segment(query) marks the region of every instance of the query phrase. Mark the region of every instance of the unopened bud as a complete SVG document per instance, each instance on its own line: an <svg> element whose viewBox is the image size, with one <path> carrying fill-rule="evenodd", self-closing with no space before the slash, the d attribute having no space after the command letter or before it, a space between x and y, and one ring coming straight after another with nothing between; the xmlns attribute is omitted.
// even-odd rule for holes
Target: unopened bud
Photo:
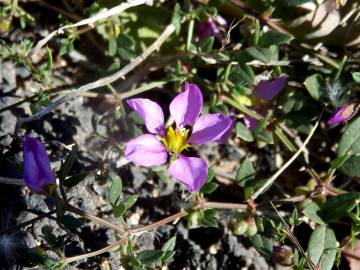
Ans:
<svg viewBox="0 0 360 270"><path fill-rule="evenodd" d="M249 221L248 219L248 226L246 231L246 235L249 237L253 237L257 232L258 230L255 222L254 219L250 219Z"/></svg>
<svg viewBox="0 0 360 270"><path fill-rule="evenodd" d="M272 253L272 257L271 257L273 262L285 266L291 266L293 263L293 252L291 248L286 246L276 246L275 248L274 246Z"/></svg>
<svg viewBox="0 0 360 270"><path fill-rule="evenodd" d="M237 235L242 235L246 232L248 225L248 223L244 220L242 220L238 222L234 225L234 234Z"/></svg>

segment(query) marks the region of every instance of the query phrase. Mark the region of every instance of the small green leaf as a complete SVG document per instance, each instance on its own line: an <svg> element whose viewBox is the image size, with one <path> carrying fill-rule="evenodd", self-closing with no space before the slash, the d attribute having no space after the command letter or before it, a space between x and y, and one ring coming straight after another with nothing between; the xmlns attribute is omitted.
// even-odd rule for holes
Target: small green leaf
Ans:
<svg viewBox="0 0 360 270"><path fill-rule="evenodd" d="M52 69L53 63L52 53L50 48L48 47L46 47L47 55L47 63L46 70L49 71Z"/></svg>
<svg viewBox="0 0 360 270"><path fill-rule="evenodd" d="M319 74L314 74L312 75L307 77L304 82L305 87L309 93L315 100L319 100L321 96L321 85L323 80L321 75Z"/></svg>
<svg viewBox="0 0 360 270"><path fill-rule="evenodd" d="M325 223L320 216L320 208L317 203L313 202L312 202L308 204L307 204L304 209L303 211L305 215L306 216L311 220L321 225L325 225Z"/></svg>
<svg viewBox="0 0 360 270"><path fill-rule="evenodd" d="M122 179L117 175L112 178L112 183L109 190L109 197L110 203L114 206L116 205L118 200L122 193Z"/></svg>
<svg viewBox="0 0 360 270"><path fill-rule="evenodd" d="M83 180L85 179L88 174L88 172L83 172L71 176L65 179L63 185L69 188L70 188L75 186Z"/></svg>
<svg viewBox="0 0 360 270"><path fill-rule="evenodd" d="M338 148L337 153L338 156L351 155L356 155L360 153L360 131L359 133L360 127L360 117L359 117L350 124L345 132L342 136L340 140Z"/></svg>
<svg viewBox="0 0 360 270"><path fill-rule="evenodd" d="M217 189L219 185L217 183L211 182L207 182L209 183L205 183L203 187L201 188L200 192L204 194L210 194Z"/></svg>
<svg viewBox="0 0 360 270"><path fill-rule="evenodd" d="M360 83L360 72L353 72L352 75L353 80L358 83Z"/></svg>
<svg viewBox="0 0 360 270"><path fill-rule="evenodd" d="M324 270L331 270L334 264L336 256L337 241L333 230L326 226L327 225L322 225L315 230L311 235L309 240L308 249L308 253L309 257L315 265L319 265L319 269Z"/></svg>
<svg viewBox="0 0 360 270"><path fill-rule="evenodd" d="M63 182L70 171L76 159L76 146L73 146L71 150L68 154L66 158L64 163L62 163L59 173L59 178L60 182Z"/></svg>
<svg viewBox="0 0 360 270"><path fill-rule="evenodd" d="M254 140L253 136L251 132L242 122L238 122L236 125L236 136L243 140L247 142L253 142Z"/></svg>
<svg viewBox="0 0 360 270"><path fill-rule="evenodd" d="M345 156L347 157L339 169L343 174L352 177L356 177L360 176L360 156Z"/></svg>
<svg viewBox="0 0 360 270"><path fill-rule="evenodd" d="M210 53L213 47L214 41L215 40L213 36L209 37L205 39L200 41L199 46L201 51L205 53Z"/></svg>
<svg viewBox="0 0 360 270"><path fill-rule="evenodd" d="M245 159L238 170L236 176L236 180L241 187L245 187L249 181L251 181L255 179L255 171L250 160L246 159Z"/></svg>
<svg viewBox="0 0 360 270"><path fill-rule="evenodd" d="M259 41L259 46L262 47L268 47L272 45L288 44L294 37L291 35L283 33L272 31L268 31L262 35Z"/></svg>
<svg viewBox="0 0 360 270"><path fill-rule="evenodd" d="M181 10L181 5L180 7L179 3L176 3L172 17L171 21L174 26L175 26L175 30L177 35L180 33L181 27L181 15L182 11Z"/></svg>
<svg viewBox="0 0 360 270"><path fill-rule="evenodd" d="M163 245L161 250L164 251L170 251L174 250L176 243L176 236L174 236L171 238Z"/></svg>
<svg viewBox="0 0 360 270"><path fill-rule="evenodd" d="M252 242L254 246L259 253L266 258L271 258L271 256L273 248L273 243L272 239L266 237L259 234L257 234L252 238Z"/></svg>
<svg viewBox="0 0 360 270"><path fill-rule="evenodd" d="M136 257L142 264L148 265L154 263L160 263L161 261L161 260L166 252L161 250L145 250L140 252L139 252Z"/></svg>
<svg viewBox="0 0 360 270"><path fill-rule="evenodd" d="M347 155L343 155L345 156L340 156L334 159L331 163L331 168L333 169L337 169L341 167L345 162L347 160L351 157Z"/></svg>
<svg viewBox="0 0 360 270"><path fill-rule="evenodd" d="M360 192L351 192L353 193L342 194L332 198L328 199L322 207L321 210L322 215L325 221L330 222L335 221L341 218L346 216L355 208L358 203L358 200L360 200Z"/></svg>
<svg viewBox="0 0 360 270"><path fill-rule="evenodd" d="M116 54L117 48L117 40L115 38L111 38L108 42L108 52L109 56L114 56Z"/></svg>
<svg viewBox="0 0 360 270"><path fill-rule="evenodd" d="M119 217L123 215L126 211L127 210L135 204L138 198L138 195L132 195L128 197L122 202L115 207L113 208L113 212L115 217Z"/></svg>

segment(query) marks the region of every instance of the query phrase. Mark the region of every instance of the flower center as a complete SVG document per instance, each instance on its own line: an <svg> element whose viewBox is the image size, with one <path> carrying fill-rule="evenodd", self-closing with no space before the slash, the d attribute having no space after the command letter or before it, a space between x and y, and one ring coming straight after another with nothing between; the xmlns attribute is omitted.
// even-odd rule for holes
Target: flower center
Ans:
<svg viewBox="0 0 360 270"><path fill-rule="evenodd" d="M182 127L176 128L175 130L171 127L167 130L166 138L161 138L162 143L163 143L170 153L171 152L177 154L181 153L186 148L190 147L190 144L185 143L187 142L189 130Z"/></svg>

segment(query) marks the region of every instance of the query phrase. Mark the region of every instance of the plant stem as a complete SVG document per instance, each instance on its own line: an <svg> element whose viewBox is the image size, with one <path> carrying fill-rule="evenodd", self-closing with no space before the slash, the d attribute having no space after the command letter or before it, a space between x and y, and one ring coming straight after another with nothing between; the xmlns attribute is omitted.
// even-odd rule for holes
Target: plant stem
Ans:
<svg viewBox="0 0 360 270"><path fill-rule="evenodd" d="M65 209L71 212L83 217L96 223L101 224L115 231L123 234L126 230L126 228L124 228L112 223L105 220L89 213L85 211L68 204L65 207Z"/></svg>
<svg viewBox="0 0 360 270"><path fill-rule="evenodd" d="M213 202L201 201L196 208L200 208L203 209L207 208L226 209L232 209L243 210L247 210L248 206L247 204L237 203L233 203L217 202Z"/></svg>
<svg viewBox="0 0 360 270"><path fill-rule="evenodd" d="M267 190L280 175L284 172L301 153L306 147L314 133L316 129L319 124L322 114L322 112L314 126L308 135L302 146L299 149L279 170L266 181L262 187L260 187L256 192L255 191L251 197L251 200L254 200L260 195Z"/></svg>
<svg viewBox="0 0 360 270"><path fill-rule="evenodd" d="M129 238L130 237L125 237L108 246L98 250L80 255L72 257L65 258L64 260L64 264L69 264L76 261L85 259L91 257L103 254L103 253L111 251L115 249Z"/></svg>
<svg viewBox="0 0 360 270"><path fill-rule="evenodd" d="M261 115L249 109L245 106L241 104L240 104L233 99L226 96L222 96L221 99L223 102L227 103L236 108L240 111L247 115L248 115L258 120L262 120L263 118Z"/></svg>
<svg viewBox="0 0 360 270"><path fill-rule="evenodd" d="M296 148L293 144L287 137L282 130L277 124L275 127L275 128L274 132L277 136L288 149L288 150L292 152L296 152L297 149Z"/></svg>
<svg viewBox="0 0 360 270"><path fill-rule="evenodd" d="M56 210L52 210L52 211L42 214L34 218L24 222L16 225L10 228L6 228L6 229L0 231L0 234L4 234L21 228L36 222L42 219L50 216L55 213L56 213Z"/></svg>

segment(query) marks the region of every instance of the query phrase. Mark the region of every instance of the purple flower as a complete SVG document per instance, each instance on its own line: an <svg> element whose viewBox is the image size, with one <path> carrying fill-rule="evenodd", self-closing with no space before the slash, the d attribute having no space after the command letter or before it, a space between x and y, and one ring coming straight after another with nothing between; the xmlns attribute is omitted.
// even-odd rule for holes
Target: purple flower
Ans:
<svg viewBox="0 0 360 270"><path fill-rule="evenodd" d="M164 126L164 116L161 107L156 103L148 99L144 99L140 98L128 100L127 103L132 108L141 116L144 121L149 134L142 135L126 143L125 148L125 158L141 166L152 166L166 164L170 155L170 165L168 169L169 174L187 187L190 192L199 190L203 185L207 177L208 170L207 163L200 158L194 157L188 157L180 153L184 150L194 145L212 142L223 143L230 135L235 122L232 119L220 113L201 115L203 100L202 93L197 85L185 82L183 86L184 91L176 96L171 102L169 107L171 116L174 120L176 125L175 129L171 126L165 133Z"/></svg>
<svg viewBox="0 0 360 270"><path fill-rule="evenodd" d="M51 169L50 162L49 158L46 152L44 145L38 140L29 136L26 136L23 143L23 156L24 178L25 182L29 189L35 192L44 193L49 193L52 189L48 187L55 186L56 181Z"/></svg>
<svg viewBox="0 0 360 270"><path fill-rule="evenodd" d="M331 126L336 125L343 122L348 120L355 115L358 109L358 104L356 103L346 103L335 110L327 121L326 123Z"/></svg>
<svg viewBox="0 0 360 270"><path fill-rule="evenodd" d="M221 28L226 28L228 24L227 23L225 19L219 15L217 15L213 20L210 16L205 22L201 22L198 27L198 37L201 39L205 39L209 37L214 36L218 38L221 38Z"/></svg>
<svg viewBox="0 0 360 270"><path fill-rule="evenodd" d="M285 88L287 80L287 76L283 75L276 79L264 81L260 81L254 90L253 89L252 95L258 105L254 108L257 113L264 116L266 113L265 107L266 103L274 98ZM250 116L244 116L244 122L247 128L254 130L258 126L259 122L258 120Z"/></svg>

